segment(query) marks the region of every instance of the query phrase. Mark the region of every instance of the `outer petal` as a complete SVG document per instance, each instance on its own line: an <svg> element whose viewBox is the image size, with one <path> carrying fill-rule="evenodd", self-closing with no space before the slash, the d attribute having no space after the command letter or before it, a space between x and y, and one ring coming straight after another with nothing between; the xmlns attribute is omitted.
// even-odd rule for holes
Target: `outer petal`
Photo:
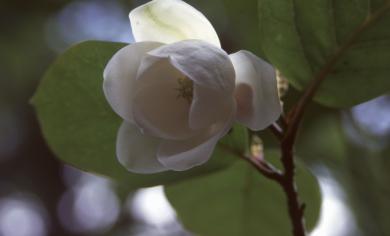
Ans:
<svg viewBox="0 0 390 236"><path fill-rule="evenodd" d="M160 58L168 58L173 66L179 70L190 79L194 81L194 98L191 106L190 117L190 127L194 129L203 128L216 122L227 116L232 104L229 100L233 95L235 85L234 81L235 75L233 66L226 52L210 44L197 40L188 40L175 43L170 45L166 45L156 49L148 53L149 55Z"/></svg>
<svg viewBox="0 0 390 236"><path fill-rule="evenodd" d="M253 130L260 130L265 128L277 120L282 111L277 90L277 84L275 75L275 71L271 65L248 51L240 51L230 55L232 61L236 72L236 84L235 95L237 102L237 120Z"/></svg>
<svg viewBox="0 0 390 236"><path fill-rule="evenodd" d="M140 43L131 44L119 50L111 59L106 66L103 74L104 78L103 87L104 93L109 103L115 112L119 114L123 118L128 121L133 121L130 103L130 97L133 93L135 80L137 75L138 68L143 57L147 52L163 44L152 42L142 42Z"/></svg>
<svg viewBox="0 0 390 236"><path fill-rule="evenodd" d="M118 132L117 143L116 147L117 151L117 157L120 163L128 170L132 172L139 173L154 173L163 171L168 170L157 159L157 150L161 140L159 139L143 135L136 126L125 122L123 122Z"/></svg>
<svg viewBox="0 0 390 236"><path fill-rule="evenodd" d="M234 79L235 77L234 68L227 53L221 49L203 41L197 40L187 40L163 46L149 52L148 54L160 58L168 58L173 66L175 67L185 75L196 83L203 86L230 91L234 89Z"/></svg>
<svg viewBox="0 0 390 236"><path fill-rule="evenodd" d="M187 140L181 141L174 141L164 140L161 145L158 151L158 160L165 166L170 169L178 171L183 171L202 164L209 160L216 145L220 138L221 138L226 134L233 124L235 111L235 106L233 106L230 114L224 122L217 123L212 126L205 132L193 138Z"/></svg>
<svg viewBox="0 0 390 236"><path fill-rule="evenodd" d="M230 114L232 107L235 106L235 102L233 98L233 93L228 92L220 90L211 89L203 86L195 85L194 88L194 94L192 103L189 114L189 124L191 128L196 129L202 129L227 118Z"/></svg>
<svg viewBox="0 0 390 236"><path fill-rule="evenodd" d="M220 43L217 35L212 25L202 13L186 3L180 0L154 0L139 7L130 12L129 16L134 37L137 42L144 41L156 41L164 43L171 43L188 39L198 39L206 41L220 47Z"/></svg>

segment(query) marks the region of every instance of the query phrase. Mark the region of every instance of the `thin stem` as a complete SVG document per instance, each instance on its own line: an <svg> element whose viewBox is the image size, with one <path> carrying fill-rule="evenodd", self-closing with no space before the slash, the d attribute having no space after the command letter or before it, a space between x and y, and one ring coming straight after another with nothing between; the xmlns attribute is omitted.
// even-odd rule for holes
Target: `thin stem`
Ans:
<svg viewBox="0 0 390 236"><path fill-rule="evenodd" d="M383 6L376 11L368 15L365 20L335 52L329 59L324 66L314 77L309 85L305 90L303 95L293 109L288 113L287 117L281 117L280 121L281 127L276 124L271 125L269 129L279 140L282 153L281 161L284 169L283 173L275 169L264 160L256 157L248 157L238 152L231 150L234 154L249 162L253 166L263 175L268 178L274 180L281 185L286 195L289 215L292 223L293 229L292 231L294 236L306 236L304 221L304 213L305 205L300 202L295 182L295 170L294 155L293 151L296 138L299 127L306 109L313 97L323 81L332 71L334 67L344 55L350 47L352 47L361 33L383 16L390 7L390 1L386 1ZM225 148L230 149L226 145Z"/></svg>
<svg viewBox="0 0 390 236"><path fill-rule="evenodd" d="M284 113L283 112L279 119L279 122L282 129L285 130L287 129L287 121Z"/></svg>
<svg viewBox="0 0 390 236"><path fill-rule="evenodd" d="M281 158L284 169L283 180L281 185L285 193L287 198L288 208L289 215L292 223L293 229L293 236L305 236L304 213L304 205L300 203L297 190L295 183L295 166L293 152L293 143L287 142L282 142L282 158Z"/></svg>
<svg viewBox="0 0 390 236"><path fill-rule="evenodd" d="M284 191L285 191L287 198L289 213L293 226L293 236L305 236L304 217L304 211L305 205L300 203L294 179L295 169L293 150L298 130L304 114L305 110L323 81L332 71L334 67L351 46L355 43L361 33L383 16L390 7L390 1L387 1L379 10L367 16L366 20L354 31L346 41L334 54L320 71L315 75L312 81L297 104L288 115L286 122L286 132L281 141L282 157L281 159L283 164L284 169L283 180L281 184Z"/></svg>
<svg viewBox="0 0 390 236"><path fill-rule="evenodd" d="M389 10L390 6L390 1L386 1L383 6L373 13L368 15L366 19L362 23L350 36L341 47L338 48L333 55L327 62L324 66L314 77L301 98L293 109L288 115L287 120L288 124L288 130L287 128L285 139L295 139L296 134L300 123L302 119L304 112L307 106L315 94L319 87L323 81L332 71L334 67L337 63L348 50L349 48L353 46L356 41L361 33L365 31L368 27L375 23Z"/></svg>
<svg viewBox="0 0 390 236"><path fill-rule="evenodd" d="M237 156L246 161L254 167L263 175L270 179L280 182L282 178L282 174L270 164L263 160L255 157L247 156L236 150L228 146L221 143L219 145L226 151L232 154Z"/></svg>
<svg viewBox="0 0 390 236"><path fill-rule="evenodd" d="M279 183L281 182L283 177L281 173L269 164L266 162L260 159L257 159L253 157L247 157L243 156L245 157L241 157L253 166L266 177Z"/></svg>
<svg viewBox="0 0 390 236"><path fill-rule="evenodd" d="M284 135L283 136L283 131L281 127L276 123L272 124L269 128L269 130L280 140L282 140Z"/></svg>

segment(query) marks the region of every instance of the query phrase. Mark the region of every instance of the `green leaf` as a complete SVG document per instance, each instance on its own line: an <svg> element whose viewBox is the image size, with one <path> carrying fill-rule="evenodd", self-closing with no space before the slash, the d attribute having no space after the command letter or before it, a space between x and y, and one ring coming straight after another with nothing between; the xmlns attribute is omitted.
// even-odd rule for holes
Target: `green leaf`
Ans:
<svg viewBox="0 0 390 236"><path fill-rule="evenodd" d="M176 210L179 217L187 228L197 234L208 236L220 235L231 236L274 235L291 235L291 227L288 215L287 206L285 196L280 186L273 181L267 179L261 175L251 166L244 162L239 162L225 170L214 174L193 179L176 184L166 186L165 191L169 200ZM318 218L321 200L319 185L315 177L306 169L301 166L297 170L297 176L298 190L301 197L306 204L305 218L309 228L313 228ZM266 156L270 159L277 158L277 152L271 152Z"/></svg>
<svg viewBox="0 0 390 236"><path fill-rule="evenodd" d="M390 81L388 77L390 70L390 0L358 0L352 1L344 0L334 1L324 0L302 1L295 0L291 1L279 0L259 0L259 19L262 49L272 63L281 70L294 87L300 90L304 89L314 77L321 75L326 76L316 96L315 100L325 105L333 107L342 107L354 105L368 100L382 94L390 92Z"/></svg>
<svg viewBox="0 0 390 236"><path fill-rule="evenodd" d="M115 148L117 131L122 121L112 110L106 101L102 90L103 72L105 65L115 52L126 44L93 41L89 41L74 46L61 55L47 71L32 101L36 109L43 133L50 147L57 156L66 163L86 171L106 176L123 183L130 189L134 188L164 184L219 170L227 166L236 159L219 148L216 149L212 158L207 164L184 172L175 172L171 171L157 174L145 175L129 173L125 168L120 165L115 156ZM236 125L222 141L227 145L240 151L244 152L248 145L247 130L243 127Z"/></svg>
<svg viewBox="0 0 390 236"><path fill-rule="evenodd" d="M224 47L228 52L235 52L239 50L246 49L251 51L259 56L263 57L258 39L262 36L259 33L257 7L257 0L245 0L245 2L234 0L217 0L211 1L189 0L188 2L204 13L216 29Z"/></svg>

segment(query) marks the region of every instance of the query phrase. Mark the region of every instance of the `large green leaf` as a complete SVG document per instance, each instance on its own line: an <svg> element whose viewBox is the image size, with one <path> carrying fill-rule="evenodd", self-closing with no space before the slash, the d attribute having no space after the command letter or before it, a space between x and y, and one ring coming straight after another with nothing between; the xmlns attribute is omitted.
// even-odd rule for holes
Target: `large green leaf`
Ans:
<svg viewBox="0 0 390 236"><path fill-rule="evenodd" d="M350 106L370 99L390 91L390 81L389 77L390 69L390 0L340 0L334 1L330 0L313 0L309 1L299 0L259 0L259 19L261 36L260 40L262 48L268 59L279 68L291 83L298 89L302 89L319 73L327 75L315 98L320 103L334 107Z"/></svg>
<svg viewBox="0 0 390 236"><path fill-rule="evenodd" d="M231 236L274 235L291 235L291 228L287 210L287 206L285 196L281 188L274 182L262 176L251 166L244 162L240 162L225 170L214 174L193 179L172 185L166 186L165 190L167 197L178 213L179 217L187 228L192 231L203 236L212 236L216 235ZM315 177L308 171L300 166L297 171L297 180L299 193L306 205L306 221L310 229L313 228L317 220L320 208L321 198L319 187ZM277 158L276 152L268 153L269 159Z"/></svg>
<svg viewBox="0 0 390 236"><path fill-rule="evenodd" d="M244 49L251 51L259 56L263 56L260 49L259 39L261 36L259 33L257 7L257 0L246 0L242 1L232 0L215 0L211 1L197 0L190 0L189 2L206 15L216 29L224 47L228 52L233 52Z"/></svg>
<svg viewBox="0 0 390 236"><path fill-rule="evenodd" d="M112 110L107 103L102 90L103 70L106 64L113 54L126 44L91 41L76 45L61 55L49 69L43 79L33 99L43 133L50 147L60 159L67 163L83 170L103 175L125 183L128 188L133 188L163 184L218 170L228 165L236 158L225 152L220 148L216 149L212 158L207 164L185 172L173 172L173 171L150 175L133 174L128 172L120 165L115 157L115 147L117 131L122 121ZM222 141L228 146L244 152L248 144L246 128L236 125Z"/></svg>

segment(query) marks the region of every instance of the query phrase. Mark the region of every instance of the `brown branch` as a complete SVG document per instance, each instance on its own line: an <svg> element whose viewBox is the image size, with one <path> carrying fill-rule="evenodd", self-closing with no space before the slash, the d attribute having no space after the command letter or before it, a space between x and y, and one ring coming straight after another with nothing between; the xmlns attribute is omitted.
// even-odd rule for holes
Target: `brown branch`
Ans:
<svg viewBox="0 0 390 236"><path fill-rule="evenodd" d="M263 160L258 158L247 156L236 150L232 148L227 145L220 143L219 146L230 153L237 156L246 161L254 167L263 175L270 179L280 182L282 178L282 174L270 164Z"/></svg>
<svg viewBox="0 0 390 236"><path fill-rule="evenodd" d="M260 159L257 159L253 157L248 157L242 156L242 158L256 168L260 173L266 177L279 183L281 182L283 177L281 173L269 164L266 162Z"/></svg>
<svg viewBox="0 0 390 236"><path fill-rule="evenodd" d="M304 214L305 204L300 203L297 190L295 183L295 167L293 150L298 130L304 114L305 110L323 81L332 71L334 67L351 46L355 43L361 33L383 16L390 7L390 1L386 1L383 7L371 14L367 16L366 20L355 30L341 47L337 49L333 55L319 72L315 74L314 78L305 90L303 95L293 109L291 110L286 118L284 116L279 120L281 127L276 124L271 125L268 129L279 139L282 152L281 160L285 171L282 173L274 168L263 159L254 157L248 157L236 151L225 145L222 146L230 152L238 156L248 162L263 175L268 178L274 180L280 184L286 194L289 214L293 227L293 236L306 236L304 221Z"/></svg>
<svg viewBox="0 0 390 236"><path fill-rule="evenodd" d="M269 125L269 130L279 139L277 140L282 140L284 136L283 131L275 122L274 125L273 123L270 127Z"/></svg>
<svg viewBox="0 0 390 236"><path fill-rule="evenodd" d="M284 130L288 129L287 128L287 121L284 113L283 112L279 119L280 127Z"/></svg>
<svg viewBox="0 0 390 236"><path fill-rule="evenodd" d="M286 131L283 137L280 137L282 133L273 126L269 127L277 138L281 139L282 158L281 158L284 170L280 183L287 197L288 208L290 217L293 225L293 236L305 236L304 217L304 213L305 205L300 203L294 179L295 172L295 168L293 150L294 145L298 129L303 117L305 110L323 81L332 71L334 67L351 46L355 43L361 33L383 16L390 7L390 1L387 1L384 6L372 14L367 16L366 20L354 31L346 41L334 54L325 65L314 77L312 81L297 104L288 115L287 119L283 127Z"/></svg>
<svg viewBox="0 0 390 236"><path fill-rule="evenodd" d="M304 219L304 205L300 203L297 190L295 183L295 167L293 151L293 142L282 142L282 158L281 158L284 169L283 180L281 185L285 193L287 198L288 210L290 218L292 222L293 230L293 236L306 236L305 230Z"/></svg>
<svg viewBox="0 0 390 236"><path fill-rule="evenodd" d="M339 60L356 41L361 33L378 20L383 16L390 7L390 1L387 1L382 8L371 14L367 16L365 20L350 36L346 41L333 55L327 62L324 66L314 77L312 81L305 91L303 95L291 112L289 113L287 118L288 126L286 133L285 139L294 139L296 134L303 115L306 108L309 103L315 94L322 82L332 71L335 66Z"/></svg>

